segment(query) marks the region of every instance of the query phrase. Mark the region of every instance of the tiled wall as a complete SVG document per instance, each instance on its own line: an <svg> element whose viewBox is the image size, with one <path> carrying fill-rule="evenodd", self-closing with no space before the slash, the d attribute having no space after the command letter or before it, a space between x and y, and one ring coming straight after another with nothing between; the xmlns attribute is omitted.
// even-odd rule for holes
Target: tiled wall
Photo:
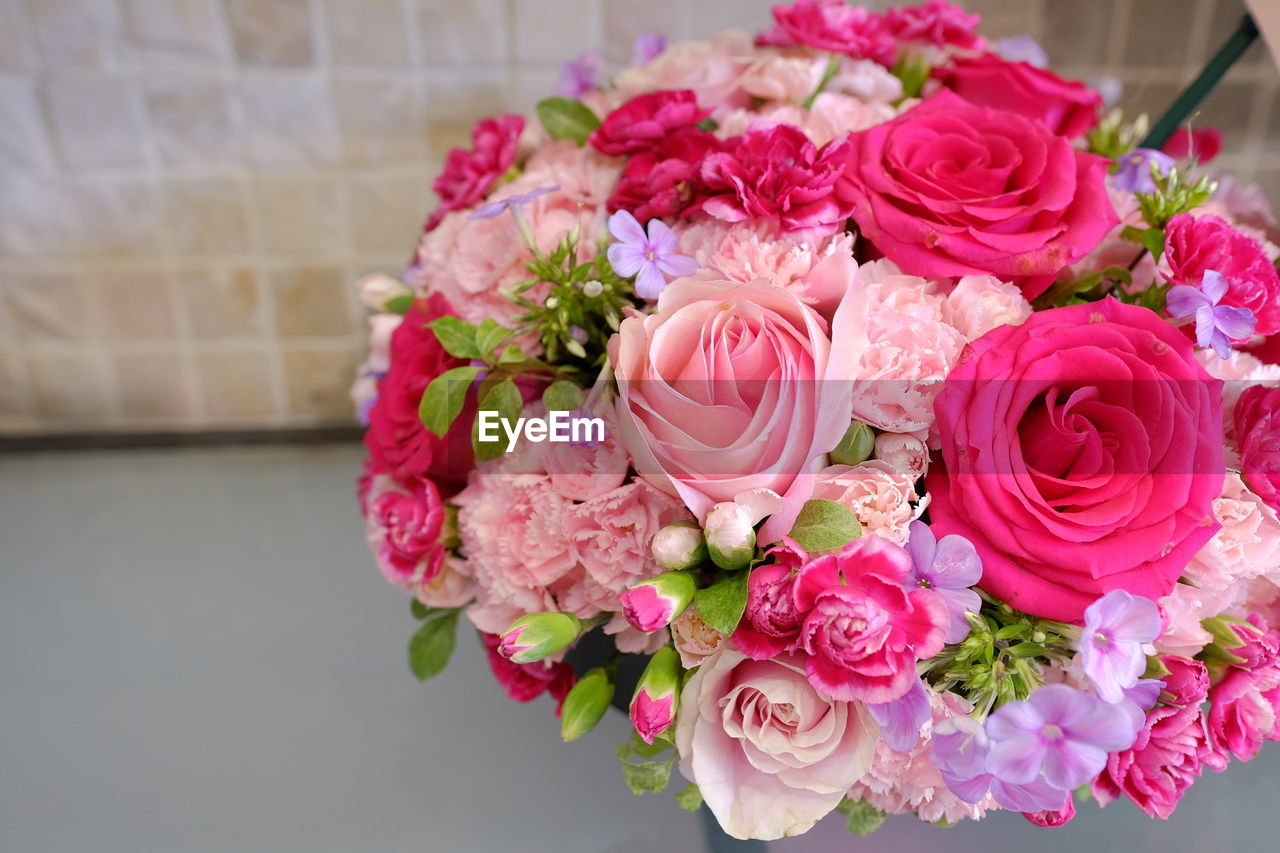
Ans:
<svg viewBox="0 0 1280 853"><path fill-rule="evenodd" d="M0 431L299 425L347 420L345 385L362 352L362 313L349 284L362 272L402 266L429 205L431 179L446 149L465 140L473 119L504 110L525 110L554 87L560 62L589 46L602 45L613 60L625 60L634 36L647 31L688 37L730 26L758 28L768 20L769 0L0 0ZM1238 20L1241 0L969 0L994 36L1030 33L1042 39L1060 71L1078 75L1112 74L1126 82L1126 99L1158 113ZM1257 47L1205 106L1203 120L1227 131L1229 165L1280 199L1280 116L1276 69Z"/></svg>

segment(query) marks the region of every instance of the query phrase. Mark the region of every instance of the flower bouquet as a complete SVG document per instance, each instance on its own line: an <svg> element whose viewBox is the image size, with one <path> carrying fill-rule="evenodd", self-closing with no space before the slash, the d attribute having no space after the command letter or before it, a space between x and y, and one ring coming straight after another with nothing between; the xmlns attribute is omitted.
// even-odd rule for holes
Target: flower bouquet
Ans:
<svg viewBox="0 0 1280 853"><path fill-rule="evenodd" d="M896 813L943 825L1009 808L1046 827L1072 819L1075 800L1126 800L1163 819L1205 767L1218 772L1280 737L1280 373L1280 290L1271 213L1257 193L1209 171L1214 133L1182 131L1162 150L1141 147L1146 118L1107 112L1096 89L1054 76L1028 41L988 44L972 16L941 0L878 14L834 0L796 0L759 36L730 32L678 45L642 38L633 64L605 82L596 56L569 63L558 95L538 104L536 121L509 114L477 123L473 149L451 151L435 187L441 200L403 277L365 278L373 346L353 393L367 424L368 465L359 493L370 546L383 575L410 595L420 627L408 646L412 671L425 680L446 666L461 617L476 627L499 685L517 702L551 694L566 741L588 732L615 699L629 709L636 733L619 751L624 779L635 793L664 790L678 766L682 807L706 805L731 837L765 839L801 834L834 810L862 833ZM574 647L604 644L596 666L572 665Z"/></svg>

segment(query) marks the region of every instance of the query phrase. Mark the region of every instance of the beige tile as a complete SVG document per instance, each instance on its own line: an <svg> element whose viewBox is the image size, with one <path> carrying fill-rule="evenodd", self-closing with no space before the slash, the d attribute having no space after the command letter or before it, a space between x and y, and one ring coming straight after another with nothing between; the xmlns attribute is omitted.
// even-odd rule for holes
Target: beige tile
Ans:
<svg viewBox="0 0 1280 853"><path fill-rule="evenodd" d="M608 57L620 63L630 63L635 37L644 34L661 34L675 40L679 22L679 4L674 0L647 0L641 4L630 0L603 0L604 41Z"/></svg>
<svg viewBox="0 0 1280 853"><path fill-rule="evenodd" d="M170 165L229 165L239 162L244 155L233 119L227 83L214 79L158 77L147 83L144 97L157 151L162 163Z"/></svg>
<svg viewBox="0 0 1280 853"><path fill-rule="evenodd" d="M6 307L17 338L29 343L84 341L94 337L94 328L87 318L91 317L84 285L74 274L67 272L11 272L4 280Z"/></svg>
<svg viewBox="0 0 1280 853"><path fill-rule="evenodd" d="M1187 24L1193 20L1199 0L1132 0L1127 41L1123 54L1124 65L1131 67L1181 67L1186 60L1191 31Z"/></svg>
<svg viewBox="0 0 1280 853"><path fill-rule="evenodd" d="M979 32L991 40L1026 35L1033 35L1033 14L1036 4L1032 2L1021 2L1011 3L1006 0L966 0L962 5L967 12L980 14L982 18Z"/></svg>
<svg viewBox="0 0 1280 853"><path fill-rule="evenodd" d="M1249 147L1251 141L1247 132L1251 124L1255 99L1256 85L1251 83L1239 83L1223 81L1204 100L1192 122L1194 127L1216 127L1222 131L1224 139L1223 153L1233 153Z"/></svg>
<svg viewBox="0 0 1280 853"><path fill-rule="evenodd" d="M399 0L363 0L357 3L350 0L325 0L326 21L330 55L333 62L342 65L381 66L407 66L410 60L408 34L404 3Z"/></svg>
<svg viewBox="0 0 1280 853"><path fill-rule="evenodd" d="M427 80L426 91L429 148L433 156L442 157L447 150L456 146L471 147L471 126L479 119L508 111L511 87L506 73L501 71L469 71L434 76Z"/></svg>
<svg viewBox="0 0 1280 853"><path fill-rule="evenodd" d="M426 153L426 112L421 87L410 77L340 77L332 82L334 104L345 159L350 162L373 163L420 162Z"/></svg>
<svg viewBox="0 0 1280 853"><path fill-rule="evenodd" d="M423 62L433 66L468 66L480 63L502 63L508 58L510 37L507 4L504 0L471 0L465 3L434 0L416 0L419 30L423 47Z"/></svg>
<svg viewBox="0 0 1280 853"><path fill-rule="evenodd" d="M333 162L338 159L339 144L329 91L319 75L308 72L258 72L241 77L240 99L245 119L249 153L255 163L268 166L297 165Z"/></svg>
<svg viewBox="0 0 1280 853"><path fill-rule="evenodd" d="M431 179L424 173L419 178L391 177L372 177L352 178L349 183L355 248L363 252L406 252L411 250L419 234L428 211L434 203L430 188Z"/></svg>
<svg viewBox="0 0 1280 853"><path fill-rule="evenodd" d="M273 301L276 330L284 338L310 337L337 337L350 334L352 330L346 281L342 270L328 267L301 267L271 271L269 275L271 297Z"/></svg>
<svg viewBox="0 0 1280 853"><path fill-rule="evenodd" d="M1196 65L1206 62L1226 41L1239 26L1246 11L1241 0L1217 0L1202 54L1191 58ZM1263 39L1258 38L1236 64L1243 66L1252 66L1275 67ZM1261 0L1263 4L1271 0Z"/></svg>
<svg viewBox="0 0 1280 853"><path fill-rule="evenodd" d="M216 0L121 0L126 41L136 64L158 67L221 64L230 60L229 41Z"/></svg>
<svg viewBox="0 0 1280 853"><path fill-rule="evenodd" d="M59 257L74 240L76 215L65 182L47 179L33 175L26 176L15 174L0 181L0 255L16 257Z"/></svg>
<svg viewBox="0 0 1280 853"><path fill-rule="evenodd" d="M146 160L133 90L128 81L121 77L104 76L49 79L44 85L44 96L59 151L65 165L77 169L140 165Z"/></svg>
<svg viewBox="0 0 1280 853"><path fill-rule="evenodd" d="M270 377L273 371L269 354L265 349L248 349L235 351L198 353L195 359L201 393L203 412L212 419L263 419L275 412Z"/></svg>
<svg viewBox="0 0 1280 853"><path fill-rule="evenodd" d="M255 200L262 229L263 248L269 253L290 256L311 255L325 259L340 258L346 254L346 222L345 197L340 184L335 179L317 178L262 177L254 183Z"/></svg>
<svg viewBox="0 0 1280 853"><path fill-rule="evenodd" d="M247 252L251 247L246 205L239 182L229 178L202 178L180 179L174 178L167 181L164 188L166 219L175 249L181 253L209 254Z"/></svg>
<svg viewBox="0 0 1280 853"><path fill-rule="evenodd" d="M115 51L119 38L120 23L115 4L101 0L25 0L24 9L42 59L48 68L98 68L112 66L116 61Z"/></svg>
<svg viewBox="0 0 1280 853"><path fill-rule="evenodd" d="M108 178L86 177L66 181L65 193L72 227L71 239L64 251L73 254L105 256L114 259L154 259L163 242L164 214L159 193L149 178Z"/></svg>
<svg viewBox="0 0 1280 853"><path fill-rule="evenodd" d="M1113 25L1112 0L1075 0L1071 2L1052 0L1045 7L1045 36L1043 44L1052 64L1064 66L1101 66L1106 60L1109 40Z"/></svg>
<svg viewBox="0 0 1280 853"><path fill-rule="evenodd" d="M170 421L190 418L194 414L191 389L184 373L181 357L176 353L159 354L117 354L114 358L120 412L126 418L151 421Z"/></svg>
<svg viewBox="0 0 1280 853"><path fill-rule="evenodd" d="M755 32L766 29L772 24L771 7L777 4L776 0L698 0L696 5L691 4L686 7L686 32L689 37L700 38L721 30L734 29ZM855 5L873 6L873 3L860 3Z"/></svg>
<svg viewBox="0 0 1280 853"><path fill-rule="evenodd" d="M17 170L47 172L55 165L51 145L33 83L28 79L6 76L0 78L0 174Z"/></svg>
<svg viewBox="0 0 1280 853"><path fill-rule="evenodd" d="M265 310L257 276L252 270L240 267L227 269L210 270L196 269L180 271L175 278L187 313L187 321L195 337L202 339L220 339L259 336L266 331Z"/></svg>
<svg viewBox="0 0 1280 853"><path fill-rule="evenodd" d="M102 424L110 413L109 390L109 376L106 364L96 354L85 352L29 352L26 360L36 412L52 422L68 422L85 426Z"/></svg>
<svg viewBox="0 0 1280 853"><path fill-rule="evenodd" d="M512 11L516 58L521 61L544 62L564 62L592 47L598 47L596 4L584 3L579 0L515 0ZM486 54L482 53L471 56L473 61L480 61Z"/></svg>
<svg viewBox="0 0 1280 853"><path fill-rule="evenodd" d="M87 286L94 291L101 315L103 334L108 341L125 343L145 341L174 340L177 336L177 309L170 273L152 269L133 270L105 270L91 275Z"/></svg>
<svg viewBox="0 0 1280 853"><path fill-rule="evenodd" d="M235 53L240 62L249 65L280 66L302 66L311 64L314 59L312 24L309 0L223 0Z"/></svg>
<svg viewBox="0 0 1280 853"><path fill-rule="evenodd" d="M349 350L319 349L306 348L286 351L284 355L284 368L286 378L289 414L312 416L328 419L353 419L353 408L348 392L360 359L353 344Z"/></svg>

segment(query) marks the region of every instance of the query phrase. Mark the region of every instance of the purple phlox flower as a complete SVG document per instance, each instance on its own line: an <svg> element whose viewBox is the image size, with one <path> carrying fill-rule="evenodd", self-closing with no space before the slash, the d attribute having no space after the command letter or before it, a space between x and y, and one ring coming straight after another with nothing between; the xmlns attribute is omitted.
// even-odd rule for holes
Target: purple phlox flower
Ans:
<svg viewBox="0 0 1280 853"><path fill-rule="evenodd" d="M580 98L598 89L600 76L604 68L603 56L599 50L591 49L563 65L560 79L555 92L557 95L574 98Z"/></svg>
<svg viewBox="0 0 1280 853"><path fill-rule="evenodd" d="M912 559L912 569L902 583L907 588L921 587L934 590L943 600L951 617L945 642L954 643L963 641L970 631L970 626L964 615L966 611L976 613L981 609L981 598L972 588L982 577L982 562L971 542L962 536L951 534L937 540L928 525L915 520L909 527L909 537L906 548Z"/></svg>
<svg viewBox="0 0 1280 853"><path fill-rule="evenodd" d="M1164 685L1164 681L1157 679L1139 679L1134 686L1123 690L1123 700L1117 704L1129 715L1133 731L1135 735L1142 730L1145 724L1147 712L1155 706L1161 691Z"/></svg>
<svg viewBox="0 0 1280 853"><path fill-rule="evenodd" d="M1150 194L1156 192L1157 188L1152 175L1151 164L1155 163L1161 175L1166 175L1175 164L1174 158L1157 150L1145 148L1138 148L1116 159L1116 169L1111 180L1116 189L1129 192Z"/></svg>
<svg viewBox="0 0 1280 853"><path fill-rule="evenodd" d="M609 246L607 256L615 272L622 277L635 276L635 291L641 297L648 300L656 299L661 290L670 279L694 274L698 267L695 259L677 253L678 240L674 232L663 222L655 218L648 222L648 234L631 213L621 210L612 215L608 221L609 231L619 241Z"/></svg>
<svg viewBox="0 0 1280 853"><path fill-rule="evenodd" d="M1154 601L1119 589L1108 592L1085 609L1085 621L1079 642L1082 668L1102 699L1114 704L1125 699L1124 690L1135 686L1146 667L1146 653L1144 645L1155 641L1161 632L1161 620L1158 607Z"/></svg>
<svg viewBox="0 0 1280 853"><path fill-rule="evenodd" d="M990 741L981 723L971 717L964 716L939 721L934 727L931 742L931 758L950 790L963 801L976 804L991 795L1002 808L1022 812L1053 811L1064 806L1069 793L1053 788L1039 777L1026 784L1013 784L999 779L987 770Z"/></svg>
<svg viewBox="0 0 1280 853"><path fill-rule="evenodd" d="M1111 76L1100 75L1085 78L1084 83L1098 93L1102 99L1104 107L1111 107L1119 101L1123 93L1123 82L1118 78Z"/></svg>
<svg viewBox="0 0 1280 853"><path fill-rule="evenodd" d="M560 189L559 185L551 185L537 188L526 193L516 195L487 203L478 207L469 215L468 219L486 219L493 218L508 210L516 211L520 207L532 201L537 198Z"/></svg>
<svg viewBox="0 0 1280 853"><path fill-rule="evenodd" d="M653 33L645 33L636 37L633 44L633 52L631 64L637 66L645 65L663 53L669 44L666 35Z"/></svg>
<svg viewBox="0 0 1280 853"><path fill-rule="evenodd" d="M1051 787L1068 792L1095 778L1105 768L1108 753L1132 747L1136 734L1125 709L1064 684L1048 684L1034 691L1027 700L1006 703L987 720L986 731L991 743L986 763L986 770L1002 781L1014 784L1027 784L1041 777Z"/></svg>
<svg viewBox="0 0 1280 853"><path fill-rule="evenodd" d="M1211 347L1221 359L1231 358L1232 341L1244 341L1252 337L1256 324L1256 318L1251 310L1218 304L1228 291L1228 282L1218 271L1208 270L1204 275L1199 289L1186 285L1174 285L1166 296L1166 309L1170 316L1179 320L1195 318L1197 345L1203 348Z"/></svg>
<svg viewBox="0 0 1280 853"><path fill-rule="evenodd" d="M1029 35L1020 35L997 40L994 44L994 49L997 55L1008 62L1025 62L1037 68L1047 68L1049 64L1047 54L1038 41Z"/></svg>
<svg viewBox="0 0 1280 853"><path fill-rule="evenodd" d="M898 699L885 703L867 704L868 711L881 727L881 735L888 746L898 752L909 752L918 744L921 727L931 719L932 713L929 695L922 681L916 679L908 692Z"/></svg>

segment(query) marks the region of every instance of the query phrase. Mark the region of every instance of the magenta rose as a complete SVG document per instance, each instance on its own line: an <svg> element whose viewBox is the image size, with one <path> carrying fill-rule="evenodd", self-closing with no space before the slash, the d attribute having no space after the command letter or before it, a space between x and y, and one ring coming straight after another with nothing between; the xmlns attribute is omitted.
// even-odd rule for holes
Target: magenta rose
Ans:
<svg viewBox="0 0 1280 853"><path fill-rule="evenodd" d="M1265 503L1280 512L1280 389L1258 385L1246 389L1237 402L1234 412L1235 433L1241 457L1242 477L1251 490Z"/></svg>
<svg viewBox="0 0 1280 853"><path fill-rule="evenodd" d="M974 105L1012 112L1041 122L1054 135L1074 138L1083 134L1097 124L1102 103L1101 95L1081 82L1065 80L1052 72L1024 62L1009 62L994 54L989 53L975 57L959 57L950 66L940 69L935 75L946 87Z"/></svg>
<svg viewBox="0 0 1280 853"><path fill-rule="evenodd" d="M839 553L818 558L802 568L796 578L794 593L796 608L804 615L798 643L809 656L805 667L811 682L824 694L840 700L885 703L902 697L916 681L916 660L936 655L944 643L949 617L945 603L934 591L922 588L906 589L902 582L912 570L912 560L904 548L874 534L847 544Z"/></svg>
<svg viewBox="0 0 1280 853"><path fill-rule="evenodd" d="M932 525L937 535L960 534L974 543L983 561L982 588L1022 611L1052 619L1081 622L1085 608L1106 592L1119 588L1155 601L1170 592L1189 560L1218 530L1211 506L1223 487L1222 382L1212 379L1194 358L1190 341L1150 310L1110 300L1037 312L1024 325L999 327L971 344L935 402L943 465L931 468L928 481Z"/></svg>
<svg viewBox="0 0 1280 853"><path fill-rule="evenodd" d="M745 283L683 279L671 282L662 289L655 314L627 318L609 344L609 358L619 386L619 430L637 471L659 487L676 491L701 522L715 503L730 502L743 493L765 490L783 498L759 532L760 543L775 543L787 533L813 488L813 473L848 428L852 406L847 367L853 361L850 311L837 309L829 332L827 322L793 292L759 281ZM844 282L852 281L854 262L846 256Z"/></svg>
<svg viewBox="0 0 1280 853"><path fill-rule="evenodd" d="M1256 320L1255 334L1270 335L1280 332L1280 276L1259 242L1216 216L1182 214L1171 219L1166 228L1166 249L1164 260L1170 270L1169 281L1199 288L1206 272L1215 271L1226 279L1229 288L1219 304L1251 310Z"/></svg>
<svg viewBox="0 0 1280 853"><path fill-rule="evenodd" d="M425 231L433 231L450 211L470 208L481 201L498 180L514 164L518 150L518 141L524 126L523 116L512 114L481 120L472 128L473 147L470 151L460 148L452 148L447 154L443 170L432 186L442 201L426 222Z"/></svg>
<svg viewBox="0 0 1280 853"><path fill-rule="evenodd" d="M588 143L603 153L617 156L634 154L657 147L672 131L694 126L709 116L711 111L699 108L695 93L689 90L663 90L637 96L609 113L599 127L594 130L588 138Z"/></svg>
<svg viewBox="0 0 1280 853"><path fill-rule="evenodd" d="M790 5L777 5L771 8L776 23L774 28L758 36L756 44L785 47L802 45L833 53L840 53L855 59L868 58L887 66L893 64L896 48L893 37L886 27L884 19L862 7L851 6L842 0L798 0Z"/></svg>
<svg viewBox="0 0 1280 853"><path fill-rule="evenodd" d="M1104 183L1110 161L1074 149L1067 138L1053 135L1039 122L1016 114L972 105L944 89L898 118L851 135L852 148L837 194L853 203L853 217L865 237L898 266L926 278L988 274L1020 284L1028 299L1045 291L1059 271L1087 255L1118 222Z"/></svg>
<svg viewBox="0 0 1280 853"><path fill-rule="evenodd" d="M423 426L419 413L421 397L427 385L445 371L466 363L446 352L427 324L440 317L454 314L449 302L439 293L415 302L391 336L389 369L379 381L377 401L370 411L365 443L370 452L372 472L390 474L403 484L424 477L433 478L447 497L466 484L466 474L475 465L470 436L470 425L474 411L474 401L469 404L471 413L459 418L446 437L437 437Z"/></svg>
<svg viewBox="0 0 1280 853"><path fill-rule="evenodd" d="M836 185L848 157L849 143L843 136L818 149L802 131L791 125L779 124L766 128L750 130L726 151L710 154L702 164L701 178L711 194L702 205L702 210L721 221L735 223L756 219L776 224L782 233L813 238L826 236L842 228L850 215L851 205L836 194Z"/></svg>

